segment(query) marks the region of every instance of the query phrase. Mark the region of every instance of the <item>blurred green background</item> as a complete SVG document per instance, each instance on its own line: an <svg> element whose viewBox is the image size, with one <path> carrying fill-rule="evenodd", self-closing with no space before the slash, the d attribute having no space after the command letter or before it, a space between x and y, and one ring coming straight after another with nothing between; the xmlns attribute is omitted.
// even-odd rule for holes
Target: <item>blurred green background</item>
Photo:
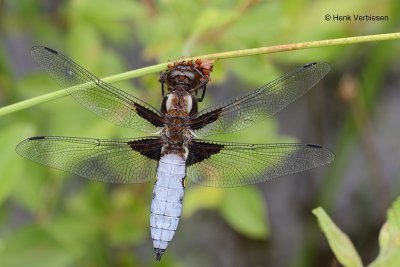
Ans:
<svg viewBox="0 0 400 267"><path fill-rule="evenodd" d="M1 117L0 128L0 266L62 267L71 266L339 266L310 210L321 205L350 237L365 263L372 261L378 255L378 233L385 219L386 211L395 197L400 194L400 104L399 41L381 42L323 48L231 59L216 62L205 100L200 104L203 108L257 88L287 71L313 61L327 61L333 70L313 89L274 118L239 133L214 137L219 140L257 143L290 142L314 143L326 146L336 153L336 161L328 166L255 186L232 189L212 189L188 184L182 219L175 237L160 263L155 263L149 230L149 218L152 184L110 185L87 181L82 178L35 164L19 157L13 150L20 140L36 135L59 135L104 138L137 137L143 134L115 126L84 109L69 96ZM400 24L400 2L394 0L338 1L227 1L204 1L52 0L0 0L0 107L61 89L38 68L30 56L30 46L45 45L63 53L98 76L103 77L181 57L273 45L398 31ZM155 74L116 84L120 88L158 107L161 99L158 78ZM390 21L324 21L325 14L351 15L356 14L387 15Z"/></svg>

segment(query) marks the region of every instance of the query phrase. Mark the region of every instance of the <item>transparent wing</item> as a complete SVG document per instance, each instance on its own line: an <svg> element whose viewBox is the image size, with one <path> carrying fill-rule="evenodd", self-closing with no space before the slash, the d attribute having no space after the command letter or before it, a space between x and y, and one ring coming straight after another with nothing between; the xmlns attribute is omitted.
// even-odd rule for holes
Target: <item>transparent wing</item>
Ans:
<svg viewBox="0 0 400 267"><path fill-rule="evenodd" d="M233 143L206 141L195 140L189 147L189 154L187 162L187 177L194 182L201 185L215 187L233 187L240 186L262 182L274 178L303 171L330 163L334 160L334 154L328 150L316 145L302 144L262 144L258 145L252 144Z"/></svg>
<svg viewBox="0 0 400 267"><path fill-rule="evenodd" d="M155 179L157 166L161 147L161 141L157 138L120 139L114 140L49 136L40 136L27 139L18 144L16 151L18 154L35 162L51 167L76 174L89 179L96 180L108 183L117 183L121 184L146 182Z"/></svg>
<svg viewBox="0 0 400 267"><path fill-rule="evenodd" d="M109 84L102 81L79 65L60 53L46 47L35 46L31 50L32 56L45 71L62 87L66 88L69 93L83 106L98 115L122 127L133 128L143 132L151 133L157 131L159 127L163 127L163 119L161 113L150 105L139 99Z"/></svg>
<svg viewBox="0 0 400 267"><path fill-rule="evenodd" d="M233 132L246 128L273 115L304 94L311 88L329 72L330 66L326 63L321 62L319 63L310 63L287 74L267 84L256 90L242 96L229 100L218 106L205 109L192 117L190 123L190 127L200 136L205 136Z"/></svg>

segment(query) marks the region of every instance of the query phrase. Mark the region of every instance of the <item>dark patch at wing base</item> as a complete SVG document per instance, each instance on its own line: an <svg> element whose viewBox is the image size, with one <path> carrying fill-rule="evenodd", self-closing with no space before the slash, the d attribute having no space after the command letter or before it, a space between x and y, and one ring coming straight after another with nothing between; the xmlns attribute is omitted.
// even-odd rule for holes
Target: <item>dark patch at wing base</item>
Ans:
<svg viewBox="0 0 400 267"><path fill-rule="evenodd" d="M202 115L198 117L191 120L189 125L192 130L196 130L200 129L208 124L212 123L217 120L220 116L222 109L223 108L219 108L217 109L212 111L208 113Z"/></svg>
<svg viewBox="0 0 400 267"><path fill-rule="evenodd" d="M159 161L161 154L162 141L158 138L153 138L155 139L146 139L138 140L127 142L128 145L134 150L147 157L147 158Z"/></svg>
<svg viewBox="0 0 400 267"><path fill-rule="evenodd" d="M138 115L143 118L149 122L153 125L157 127L163 127L164 125L164 119L151 110L143 106L136 103L133 103L135 107L135 109Z"/></svg>
<svg viewBox="0 0 400 267"><path fill-rule="evenodd" d="M186 162L187 166L190 166L203 161L204 160L209 158L213 155L219 153L224 147L223 145L214 143L197 141L193 141L189 146L189 154Z"/></svg>

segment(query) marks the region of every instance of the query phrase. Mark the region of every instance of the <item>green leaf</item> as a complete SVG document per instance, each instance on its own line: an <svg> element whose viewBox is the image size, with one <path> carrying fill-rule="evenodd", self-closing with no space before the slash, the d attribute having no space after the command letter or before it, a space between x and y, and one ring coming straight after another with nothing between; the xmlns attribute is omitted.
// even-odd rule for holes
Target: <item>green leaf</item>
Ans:
<svg viewBox="0 0 400 267"><path fill-rule="evenodd" d="M347 267L356 267L363 266L360 257L355 249L353 244L347 235L340 230L329 217L324 210L320 206L312 211L316 215L321 229L324 233L327 239L330 246L339 262L343 265Z"/></svg>
<svg viewBox="0 0 400 267"><path fill-rule="evenodd" d="M380 248L380 252L377 258L373 263L368 266L373 267L394 267L400 265L400 197L394 203L392 207L388 212L388 220L383 226L380 233L379 240Z"/></svg>
<svg viewBox="0 0 400 267"><path fill-rule="evenodd" d="M264 239L269 235L269 227L266 212L266 207L260 192L254 187L248 186L235 189L224 189L225 193L220 209L221 214L230 226L237 231L251 238Z"/></svg>

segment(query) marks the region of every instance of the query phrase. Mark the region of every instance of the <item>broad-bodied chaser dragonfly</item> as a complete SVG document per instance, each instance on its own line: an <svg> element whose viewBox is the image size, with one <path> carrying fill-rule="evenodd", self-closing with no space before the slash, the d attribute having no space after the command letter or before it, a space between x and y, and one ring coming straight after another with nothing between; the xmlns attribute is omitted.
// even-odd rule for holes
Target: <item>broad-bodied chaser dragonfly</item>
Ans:
<svg viewBox="0 0 400 267"><path fill-rule="evenodd" d="M76 174L86 178L104 182L121 184L146 182L156 179L153 190L150 219L151 235L156 256L156 260L160 260L162 255L175 234L181 213L185 187L185 177L200 185L215 187L232 187L258 183L277 177L295 173L317 167L329 163L335 159L333 153L317 145L284 143L278 144L253 144L211 141L198 138L201 137L237 131L248 127L273 115L305 93L329 72L330 68L327 63L309 63L255 90L217 106L198 111L198 101L203 98L213 64L206 61L182 61L172 64L159 76L162 85L163 99L160 111L141 100L101 80L65 56L51 49L44 47L33 47L31 52L33 57L45 71L63 87L83 106L100 116L118 125L158 135L129 139L99 139L55 136L42 136L32 137L20 142L16 148L18 154L41 164ZM198 99L197 94L199 89L203 89L202 96ZM165 85L168 91L164 94Z"/></svg>

